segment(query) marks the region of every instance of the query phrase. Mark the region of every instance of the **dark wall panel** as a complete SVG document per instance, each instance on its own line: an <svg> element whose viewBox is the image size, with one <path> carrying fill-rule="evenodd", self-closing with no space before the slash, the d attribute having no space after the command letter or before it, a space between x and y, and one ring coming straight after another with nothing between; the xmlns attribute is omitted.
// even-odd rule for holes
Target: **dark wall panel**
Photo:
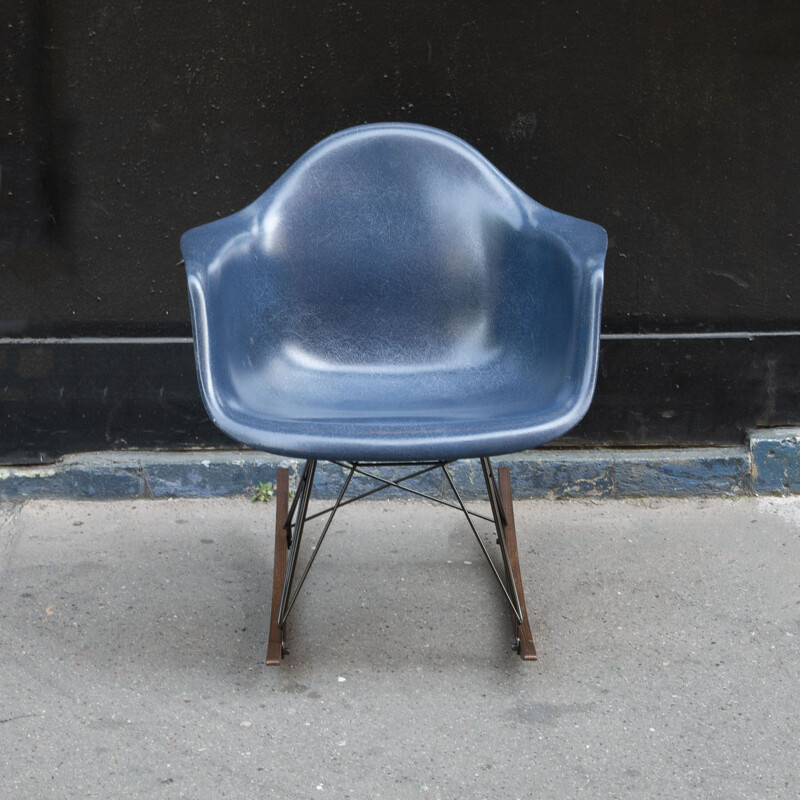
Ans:
<svg viewBox="0 0 800 800"><path fill-rule="evenodd" d="M50 242L48 223L51 217L46 186L48 175L46 163L47 139L43 107L43 79L41 67L41 20L38 8L33 3L9 0L0 21L0 52L3 56L0 65L0 178L0 258L3 264L15 252L30 252L47 246Z"/></svg>
<svg viewBox="0 0 800 800"><path fill-rule="evenodd" d="M44 169L52 171L50 247L4 249L0 320L29 334L188 332L188 313L176 239L182 230L238 208L256 197L311 144L336 129L366 121L407 119L447 128L476 145L529 194L547 205L603 223L611 235L605 311L605 330L757 330L795 327L800 286L800 224L796 191L800 181L800 4L787 2L563 2L556 0L494 4L479 0L357 3L325 2L275 3L178 0L168 3L19 2L15 80L31 98L31 134L11 138L24 148L36 146ZM5 224L43 202L21 191L1 207ZM5 154L13 163L30 156Z"/></svg>
<svg viewBox="0 0 800 800"><path fill-rule="evenodd" d="M0 10L3 53L0 171L0 393L4 457L34 458L89 447L182 446L225 442L204 418L186 345L43 345L41 364L15 337L188 336L189 312L178 243L181 231L239 208L259 195L308 147L334 130L368 121L407 120L446 128L471 142L540 203L601 223L610 233L603 326L607 334L797 330L800 289L800 5L790 0L567 3L557 0L493 3L476 0L268 3L253 0L108 3L103 0L8 0ZM769 340L606 340L597 402L569 442L686 443L741 441L744 429L774 423L800 423L796 337Z"/></svg>
<svg viewBox="0 0 800 800"><path fill-rule="evenodd" d="M63 453L99 449L221 447L236 446L209 422L197 390L191 342L137 343L122 340L115 343L58 343L0 344L0 463L46 462ZM593 405L583 422L559 443L565 446L612 444L625 446L741 444L750 428L779 426L797 422L797 400L800 395L800 336L768 336L751 339L640 339L606 340L601 345L599 378Z"/></svg>

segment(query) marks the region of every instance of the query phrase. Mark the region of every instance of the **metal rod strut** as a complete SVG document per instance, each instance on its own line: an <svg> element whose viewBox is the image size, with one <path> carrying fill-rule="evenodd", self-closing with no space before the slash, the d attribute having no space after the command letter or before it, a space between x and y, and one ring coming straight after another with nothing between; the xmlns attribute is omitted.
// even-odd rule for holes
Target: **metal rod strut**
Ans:
<svg viewBox="0 0 800 800"><path fill-rule="evenodd" d="M442 467L452 462L443 461L413 475L405 476L397 481L393 481L365 471L356 466L355 473L385 484L347 502L351 502L362 497L372 494L390 487L394 487L441 505L458 510L465 510L455 504L414 489L399 485L404 481L430 471L438 467ZM468 510L464 512L469 516L473 516L489 522L494 522L494 518ZM332 461L337 465L347 469L347 463Z"/></svg>
<svg viewBox="0 0 800 800"><path fill-rule="evenodd" d="M285 622L285 610L294 577L299 549L302 538L317 462L309 459L304 470L305 480L302 487L302 493L298 492L299 501L296 505L297 511L297 519L294 540L290 545L289 560L284 581L278 618L280 628ZM290 537L290 527L286 535Z"/></svg>
<svg viewBox="0 0 800 800"><path fill-rule="evenodd" d="M347 505L374 494L387 489L390 485L384 484L367 491L344 501L340 505L340 507ZM428 466L424 469L420 470L398 479L397 484L399 484L427 473L437 468L443 463L448 462L436 462L432 466ZM310 520L322 516L332 510L328 508L307 517ZM345 469L349 469L349 465L342 462L331 462ZM400 486L401 490L408 491L407 487ZM358 465L362 462L352 462ZM376 476L374 480L379 480Z"/></svg>
<svg viewBox="0 0 800 800"><path fill-rule="evenodd" d="M336 513L341 504L341 501L350 483L355 469L352 466L337 498L319 538L314 546L308 562L299 580L293 596L279 616L279 626L283 627L285 621L292 609L298 597L303 585ZM299 546L299 537L296 543Z"/></svg>
<svg viewBox="0 0 800 800"><path fill-rule="evenodd" d="M488 458L481 458L481 461L490 502L494 516L498 542L500 546L507 582L511 587L514 598L514 612L516 620L514 627L515 640L519 640L519 626L522 622L522 608L517 590L516 582L511 568L505 531L505 523L501 521L505 515L501 515L501 507L499 501L499 491L495 494L497 488L491 463Z"/></svg>
<svg viewBox="0 0 800 800"><path fill-rule="evenodd" d="M512 612L520 623L522 622L522 613L513 580L509 580L508 570L506 570L506 575L507 581L512 588L513 598L509 592L495 565L472 520L451 477L445 467L441 467L454 493L472 531L497 581L500 586Z"/></svg>

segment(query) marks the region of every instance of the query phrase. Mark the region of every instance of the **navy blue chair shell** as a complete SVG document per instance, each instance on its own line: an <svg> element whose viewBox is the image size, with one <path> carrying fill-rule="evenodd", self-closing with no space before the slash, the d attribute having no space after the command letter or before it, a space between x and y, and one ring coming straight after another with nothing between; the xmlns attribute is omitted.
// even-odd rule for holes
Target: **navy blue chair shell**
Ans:
<svg viewBox="0 0 800 800"><path fill-rule="evenodd" d="M239 442L272 453L315 459L409 461L489 456L535 447L558 437L576 424L588 409L595 385L606 234L600 226L547 209L522 192L471 146L453 135L426 126L390 123L359 126L333 135L311 149L251 205L230 216L187 231L180 241L188 276L199 383L205 406L216 425Z"/></svg>

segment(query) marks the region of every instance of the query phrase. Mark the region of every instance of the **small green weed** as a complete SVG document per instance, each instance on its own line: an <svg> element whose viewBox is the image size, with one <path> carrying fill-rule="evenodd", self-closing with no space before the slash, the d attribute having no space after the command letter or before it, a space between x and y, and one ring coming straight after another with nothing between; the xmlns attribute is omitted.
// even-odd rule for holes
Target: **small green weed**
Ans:
<svg viewBox="0 0 800 800"><path fill-rule="evenodd" d="M275 493L274 483L270 481L271 482L261 482L256 488L252 500L254 502L269 502L273 497Z"/></svg>

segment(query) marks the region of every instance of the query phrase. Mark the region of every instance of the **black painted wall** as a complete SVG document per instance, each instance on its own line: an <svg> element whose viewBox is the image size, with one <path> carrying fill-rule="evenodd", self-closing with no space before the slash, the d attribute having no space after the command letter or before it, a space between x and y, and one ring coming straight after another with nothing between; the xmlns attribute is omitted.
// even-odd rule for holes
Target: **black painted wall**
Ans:
<svg viewBox="0 0 800 800"><path fill-rule="evenodd" d="M96 448L209 445L226 442L204 418L192 369L187 297L178 244L181 231L250 203L313 143L339 128L367 121L408 120L446 128L475 145L518 185L546 206L599 222L609 231L600 382L592 412L565 443L684 444L740 442L749 427L800 423L800 339L796 308L800 292L800 6L795 0L631 2L484 2L477 0L267 3L213 0L113 3L106 0L4 0L0 130L0 455L7 462L46 459L61 452ZM130 337L170 337L169 341L130 341Z"/></svg>

